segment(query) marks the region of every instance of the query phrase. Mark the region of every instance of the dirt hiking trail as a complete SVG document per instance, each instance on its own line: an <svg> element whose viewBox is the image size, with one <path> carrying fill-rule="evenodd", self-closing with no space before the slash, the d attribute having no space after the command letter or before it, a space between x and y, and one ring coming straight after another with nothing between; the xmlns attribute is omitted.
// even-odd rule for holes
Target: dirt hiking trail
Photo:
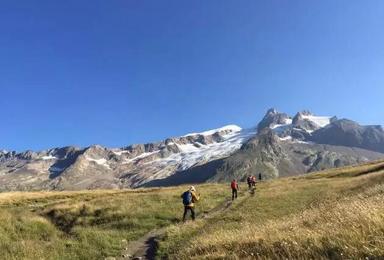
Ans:
<svg viewBox="0 0 384 260"><path fill-rule="evenodd" d="M125 247L120 256L114 259L121 259L144 260L151 260L155 259L156 253L158 246L158 241L161 236L165 233L167 227L156 229L151 231L142 237L135 241L130 241ZM208 211L204 211L199 217L203 219L211 218L227 210L232 204L232 200L226 200L225 202Z"/></svg>

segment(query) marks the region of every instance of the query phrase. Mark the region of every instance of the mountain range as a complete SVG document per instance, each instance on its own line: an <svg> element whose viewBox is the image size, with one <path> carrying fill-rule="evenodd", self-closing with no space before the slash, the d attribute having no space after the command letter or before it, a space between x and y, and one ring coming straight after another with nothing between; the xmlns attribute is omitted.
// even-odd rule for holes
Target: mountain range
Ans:
<svg viewBox="0 0 384 260"><path fill-rule="evenodd" d="M40 151L26 151L19 153L12 151L0 151L0 190L72 190L106 188L121 188L149 186L166 186L187 183L214 182L227 181L231 179L245 180L248 175L260 174L265 179L302 174L314 171L354 164L384 158L384 129L380 126L363 126L351 120L327 116L316 116L308 111L302 111L293 116L270 109L259 123L253 128L243 129L235 125L230 125L220 128L199 133L193 133L178 137L173 137L158 142L132 145L120 148L108 148L96 145L85 148L71 146Z"/></svg>

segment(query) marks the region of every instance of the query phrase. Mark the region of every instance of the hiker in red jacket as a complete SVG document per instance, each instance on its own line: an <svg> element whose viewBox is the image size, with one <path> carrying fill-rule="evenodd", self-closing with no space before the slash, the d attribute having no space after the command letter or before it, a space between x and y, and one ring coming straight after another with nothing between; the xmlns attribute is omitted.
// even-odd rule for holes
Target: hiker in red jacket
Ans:
<svg viewBox="0 0 384 260"><path fill-rule="evenodd" d="M237 192L239 188L237 181L234 178L231 183L232 195L232 199L233 201L236 197L237 199Z"/></svg>

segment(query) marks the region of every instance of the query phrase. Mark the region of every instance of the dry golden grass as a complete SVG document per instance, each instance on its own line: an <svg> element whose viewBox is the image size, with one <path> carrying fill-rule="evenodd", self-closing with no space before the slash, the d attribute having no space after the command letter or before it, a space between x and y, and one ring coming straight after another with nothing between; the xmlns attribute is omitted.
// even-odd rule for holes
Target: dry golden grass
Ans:
<svg viewBox="0 0 384 260"><path fill-rule="evenodd" d="M257 192L253 195L242 189L236 202L225 211L207 218L184 224L179 223L183 207L179 196L187 187L175 187L160 189L118 190L105 190L70 192L16 192L0 194L0 250L2 259L102 259L106 257L118 255L123 245L122 241L133 241L154 228L168 227L158 252L159 258L182 259L245 259L249 258L270 259L292 258L297 259L318 259L327 258L340 259L379 258L384 257L384 168L384 162L380 161L355 167L348 167L326 171L309 175L262 182L257 185ZM202 196L202 200L198 205L198 212L208 211L222 204L231 195L227 184L204 184L197 187Z"/></svg>
<svg viewBox="0 0 384 260"><path fill-rule="evenodd" d="M328 202L291 216L269 221L260 226L251 225L247 228L239 228L227 233L225 229L220 229L215 232L194 239L184 254L188 256L222 257L234 252L238 258L255 257L263 258L316 259L343 258L356 259L368 257L379 257L384 255L384 198L383 194L376 194L369 198L355 197L338 202ZM380 192L384 191L384 186L380 185Z"/></svg>
<svg viewBox="0 0 384 260"><path fill-rule="evenodd" d="M188 226L181 226L177 225L170 227L164 241L160 244L160 256L175 259L254 259L350 259L379 258L384 257L384 174L382 170L382 162L378 162L354 168L340 169L315 174L315 178L311 176L287 178L263 183L259 185L255 196L244 195L242 200L229 211L222 215L210 220L198 222Z"/></svg>

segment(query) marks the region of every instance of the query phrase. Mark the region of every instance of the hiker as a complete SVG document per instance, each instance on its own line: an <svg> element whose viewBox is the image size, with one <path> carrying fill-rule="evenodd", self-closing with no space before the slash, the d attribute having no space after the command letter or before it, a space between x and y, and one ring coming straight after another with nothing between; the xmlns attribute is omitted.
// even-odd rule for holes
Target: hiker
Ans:
<svg viewBox="0 0 384 260"><path fill-rule="evenodd" d="M191 211L191 214L192 220L195 220L195 216L194 203L195 203L199 200L199 196L196 193L195 187L193 186L190 187L190 188L181 195L181 197L183 200L184 207L183 222L185 222L187 213L189 211Z"/></svg>
<svg viewBox="0 0 384 260"><path fill-rule="evenodd" d="M232 195L232 199L233 201L236 197L237 199L237 192L239 188L237 181L234 178L231 183Z"/></svg>
<svg viewBox="0 0 384 260"><path fill-rule="evenodd" d="M263 180L262 179L262 173L260 171L259 176L259 181Z"/></svg>
<svg viewBox="0 0 384 260"><path fill-rule="evenodd" d="M252 176L252 182L251 180L252 184L252 187L255 187L256 185L256 177L254 176Z"/></svg>
<svg viewBox="0 0 384 260"><path fill-rule="evenodd" d="M251 189L252 183L252 177L250 176L248 176L247 180L248 188Z"/></svg>

